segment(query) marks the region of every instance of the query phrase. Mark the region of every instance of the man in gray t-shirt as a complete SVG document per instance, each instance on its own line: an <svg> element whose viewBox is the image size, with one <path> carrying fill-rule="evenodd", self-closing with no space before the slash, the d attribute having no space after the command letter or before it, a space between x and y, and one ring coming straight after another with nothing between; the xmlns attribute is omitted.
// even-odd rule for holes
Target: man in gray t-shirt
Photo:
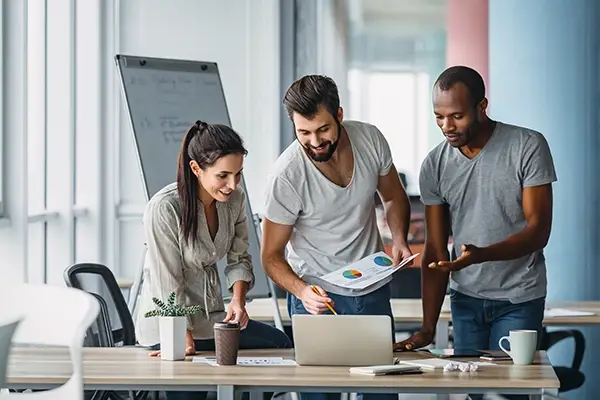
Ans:
<svg viewBox="0 0 600 400"><path fill-rule="evenodd" d="M486 114L487 102L482 78L475 70L465 67L451 67L442 73L434 85L433 100L436 121L447 139L432 150L423 162L420 174L421 199L425 206L427 236L422 263L424 317L422 329L418 334L396 345L397 349L411 349L424 346L431 342L449 278L455 348L484 349L498 349L498 339L516 328L541 330L546 292L546 271L543 250L549 238L552 218L552 183L557 181L552 157L546 139L537 131L492 120ZM458 259L450 262L447 245L450 232Z"/></svg>
<svg viewBox="0 0 600 400"><path fill-rule="evenodd" d="M262 264L270 278L288 292L288 309L290 314L314 314L329 313L326 302L339 314L354 315L385 315L390 317L390 332L393 327L388 278L363 290L352 290L329 284L320 277L384 249L376 222L374 201L376 193L380 194L392 235L393 247L392 254L395 264L412 255L407 243L410 204L394 167L389 146L381 132L373 125L356 121L344 121L336 84L328 77L310 75L301 78L292 84L286 93L284 103L292 121L297 139L278 158L268 178L261 249ZM321 400L339 398L339 394L301 393L302 400ZM397 399L397 395L379 394L367 394L362 399Z"/></svg>

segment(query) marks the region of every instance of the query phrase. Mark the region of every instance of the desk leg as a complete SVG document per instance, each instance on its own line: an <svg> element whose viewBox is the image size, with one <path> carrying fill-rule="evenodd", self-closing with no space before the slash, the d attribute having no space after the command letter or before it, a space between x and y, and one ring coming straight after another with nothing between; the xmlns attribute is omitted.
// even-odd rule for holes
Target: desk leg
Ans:
<svg viewBox="0 0 600 400"><path fill-rule="evenodd" d="M217 400L235 400L235 393L234 386L232 385L218 385L217 390Z"/></svg>
<svg viewBox="0 0 600 400"><path fill-rule="evenodd" d="M559 400L560 398L558 393L558 389L542 389L542 394L538 394L528 396L532 400Z"/></svg>
<svg viewBox="0 0 600 400"><path fill-rule="evenodd" d="M435 348L448 348L449 342L449 323L446 321L438 321L436 328L435 343Z"/></svg>

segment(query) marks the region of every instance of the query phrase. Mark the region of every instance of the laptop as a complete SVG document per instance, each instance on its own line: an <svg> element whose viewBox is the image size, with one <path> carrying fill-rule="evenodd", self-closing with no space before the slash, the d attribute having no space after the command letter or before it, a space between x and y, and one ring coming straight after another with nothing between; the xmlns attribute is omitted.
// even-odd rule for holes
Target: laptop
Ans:
<svg viewBox="0 0 600 400"><path fill-rule="evenodd" d="M295 360L298 365L313 366L359 366L390 365L394 362L393 353L392 322L390 316L372 315L315 315L295 314L292 318L292 328L295 350Z"/></svg>

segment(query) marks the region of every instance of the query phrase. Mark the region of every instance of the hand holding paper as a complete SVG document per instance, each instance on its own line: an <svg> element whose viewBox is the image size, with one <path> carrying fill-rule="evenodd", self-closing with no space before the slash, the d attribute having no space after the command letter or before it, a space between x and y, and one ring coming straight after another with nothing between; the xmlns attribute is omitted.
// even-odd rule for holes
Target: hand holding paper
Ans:
<svg viewBox="0 0 600 400"><path fill-rule="evenodd" d="M405 260L412 256L412 252L409 247L405 244L399 244L393 243L392 249L393 265L399 265ZM403 265L409 266L413 264L412 260L408 263Z"/></svg>

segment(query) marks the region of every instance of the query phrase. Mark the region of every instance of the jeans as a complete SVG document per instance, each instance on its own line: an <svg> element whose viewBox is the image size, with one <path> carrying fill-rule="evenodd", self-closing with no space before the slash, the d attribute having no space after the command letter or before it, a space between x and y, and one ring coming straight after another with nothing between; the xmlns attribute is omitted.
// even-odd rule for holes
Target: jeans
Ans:
<svg viewBox="0 0 600 400"><path fill-rule="evenodd" d="M386 285L367 295L355 297L345 296L330 293L329 296L335 303L334 309L338 314L355 315L387 315L391 317L391 323L392 337L394 337L394 326L390 300L390 290L389 285ZM288 293L287 296L287 306L290 317L296 314L308 314L301 300ZM331 393L299 393L300 400L339 400L341 394ZM362 394L357 394L358 400L397 400L398 396L395 394ZM331 311L325 312L331 314Z"/></svg>
<svg viewBox="0 0 600 400"><path fill-rule="evenodd" d="M501 337L508 336L510 330L536 330L538 334L538 347L541 340L542 323L544 315L545 303L545 298L540 298L517 304L502 300L489 300L474 298L453 290L451 290L451 301L452 323L454 331L454 348L486 350L501 350L498 343ZM525 399L529 396L519 395L503 395L509 399ZM469 395L473 399L482 398L482 395ZM505 340L504 347L509 346Z"/></svg>
<svg viewBox="0 0 600 400"><path fill-rule="evenodd" d="M239 348L247 350L254 349L263 349L292 348L293 346L291 341L287 335L281 331L269 325L253 320L249 320L247 327L241 331ZM167 400L203 400L207 397L207 392L197 391L168 391L166 395ZM195 340L195 346L197 351L203 351L210 352L215 351L215 344L214 339L206 339L204 340ZM263 398L271 398L273 393L265 393ZM248 399L248 393L243 393L242 399ZM156 350L161 349L159 344L152 348Z"/></svg>

